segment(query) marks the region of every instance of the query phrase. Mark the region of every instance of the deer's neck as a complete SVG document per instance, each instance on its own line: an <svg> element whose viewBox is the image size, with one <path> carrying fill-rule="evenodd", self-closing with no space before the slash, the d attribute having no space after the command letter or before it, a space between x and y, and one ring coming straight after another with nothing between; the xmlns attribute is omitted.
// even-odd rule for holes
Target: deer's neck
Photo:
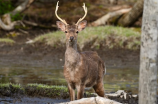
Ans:
<svg viewBox="0 0 158 104"><path fill-rule="evenodd" d="M77 50L77 44L69 45L71 44L66 44L66 48L65 57L65 64L67 67L71 67L72 68L76 67L76 66L78 63L80 59L80 55L78 51Z"/></svg>

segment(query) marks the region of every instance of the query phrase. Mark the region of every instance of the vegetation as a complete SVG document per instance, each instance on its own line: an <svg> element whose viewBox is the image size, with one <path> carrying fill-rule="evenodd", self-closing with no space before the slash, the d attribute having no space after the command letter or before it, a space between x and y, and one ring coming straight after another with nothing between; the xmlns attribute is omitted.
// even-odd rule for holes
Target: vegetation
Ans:
<svg viewBox="0 0 158 104"><path fill-rule="evenodd" d="M0 43L7 43L11 44L15 43L15 41L11 39L7 38L0 38Z"/></svg>
<svg viewBox="0 0 158 104"><path fill-rule="evenodd" d="M102 27L104 26L99 26L101 27L88 27L78 35L78 43L81 49L83 49L88 46L88 47L92 48L99 49L103 47L112 48L116 48L133 49L138 49L140 45L140 33L141 32L135 31L139 29L133 29L120 27L108 26ZM50 45L54 47L59 47L64 45L65 43L65 37L64 33L60 31L55 31L57 32L49 33L45 34L37 37L34 39L35 43L41 42L39 43L45 43L46 45Z"/></svg>
<svg viewBox="0 0 158 104"><path fill-rule="evenodd" d="M16 84L6 83L8 84L0 84L0 96L11 96L15 94L24 94L24 90L20 85Z"/></svg>
<svg viewBox="0 0 158 104"><path fill-rule="evenodd" d="M35 96L41 96L45 97L58 98L69 98L69 95L68 90L66 86L56 86L54 85L50 86L52 85L36 84L27 84L27 85L22 87L21 85L17 84L8 83L6 84L0 84L0 96L10 96L22 94L22 95ZM86 93L87 97L95 96L94 94L87 92Z"/></svg>
<svg viewBox="0 0 158 104"><path fill-rule="evenodd" d="M10 0L4 1L5 0L0 0L0 15L2 15L11 11L11 9L12 11L14 7L12 5Z"/></svg>
<svg viewBox="0 0 158 104"><path fill-rule="evenodd" d="M46 97L61 98L68 98L69 96L67 87L63 86L53 86L55 85L51 86L40 84L28 84L25 88L26 94L32 96L42 96Z"/></svg>
<svg viewBox="0 0 158 104"><path fill-rule="evenodd" d="M15 7L14 7L12 2L10 1L12 0L7 0L3 1L5 0L0 0L0 15L3 15L12 11ZM19 13L17 13L17 14L13 16L11 14L11 20L13 21L17 20L21 20L23 15Z"/></svg>

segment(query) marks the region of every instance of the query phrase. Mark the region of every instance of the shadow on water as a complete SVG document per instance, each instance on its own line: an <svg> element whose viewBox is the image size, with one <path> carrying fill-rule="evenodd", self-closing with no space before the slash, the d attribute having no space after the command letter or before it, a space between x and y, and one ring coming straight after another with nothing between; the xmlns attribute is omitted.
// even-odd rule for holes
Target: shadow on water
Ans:
<svg viewBox="0 0 158 104"><path fill-rule="evenodd" d="M16 66L12 67L0 67L1 71L0 76L0 83L7 83L9 82L18 84L23 85L25 85L29 83L37 83L51 85L66 85L66 82L63 75L63 69L55 69L47 68L29 67ZM104 78L104 83L105 91L108 92L114 92L121 89L135 93L139 92L138 91L138 80L139 70L137 69L118 69L116 68L112 69L108 69L107 67L107 70L106 74Z"/></svg>

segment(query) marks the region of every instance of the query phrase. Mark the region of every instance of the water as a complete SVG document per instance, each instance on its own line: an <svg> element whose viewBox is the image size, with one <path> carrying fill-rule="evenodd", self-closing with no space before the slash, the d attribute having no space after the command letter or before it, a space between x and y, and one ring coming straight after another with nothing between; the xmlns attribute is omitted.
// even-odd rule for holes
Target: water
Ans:
<svg viewBox="0 0 158 104"><path fill-rule="evenodd" d="M0 67L0 83L7 83L9 82L18 84L23 85L25 85L29 83L37 83L51 85L66 85L66 82L63 75L63 69L55 69L47 68L29 67L25 67L25 68L21 66L14 66L12 67ZM116 68L112 69L108 69L107 67L107 72L105 76L104 77L104 83L105 91L108 92L114 92L120 89L126 90L128 91L132 91L133 93L137 93L138 91L138 82L139 70L137 69L118 69Z"/></svg>

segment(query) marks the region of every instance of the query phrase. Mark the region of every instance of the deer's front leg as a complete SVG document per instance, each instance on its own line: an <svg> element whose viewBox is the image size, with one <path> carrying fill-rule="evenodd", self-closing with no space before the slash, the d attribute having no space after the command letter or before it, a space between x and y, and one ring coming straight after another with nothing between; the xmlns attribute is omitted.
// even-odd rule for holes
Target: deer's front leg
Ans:
<svg viewBox="0 0 158 104"><path fill-rule="evenodd" d="M76 86L77 92L77 99L81 99L83 97L84 89L84 85L78 85Z"/></svg>
<svg viewBox="0 0 158 104"><path fill-rule="evenodd" d="M73 85L68 84L68 86L70 98L71 101L75 100L75 89L71 86Z"/></svg>

